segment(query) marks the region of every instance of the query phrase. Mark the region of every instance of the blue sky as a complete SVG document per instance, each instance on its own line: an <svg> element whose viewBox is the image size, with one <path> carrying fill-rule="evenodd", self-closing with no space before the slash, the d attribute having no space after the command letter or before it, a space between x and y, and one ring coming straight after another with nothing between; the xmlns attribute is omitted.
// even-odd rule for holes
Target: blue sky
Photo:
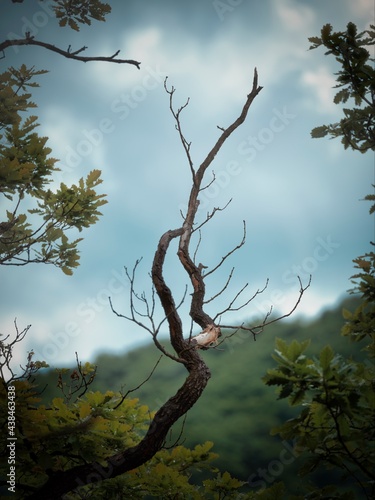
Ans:
<svg viewBox="0 0 375 500"><path fill-rule="evenodd" d="M0 271L2 288L1 313L1 333L12 333L14 317L20 328L32 324L28 336L15 352L15 363L21 363L30 349L53 366L73 363L76 350L82 360L91 360L102 350L121 353L150 340L148 333L112 314L107 300L110 295L117 311L127 314L129 289L123 266L130 268L142 256L137 278L138 292L151 293L149 273L157 242L163 232L181 225L180 211L186 204L190 187L189 168L170 113L168 98L163 86L165 76L176 89L175 106L190 102L181 119L195 165L199 165L218 138L218 126L227 126L238 116L252 84L253 70L257 67L260 85L264 87L251 108L246 123L228 140L212 166L217 181L203 193L199 218L202 222L207 212L233 201L204 228L198 259L210 267L242 239L242 221L246 220L247 242L219 272L207 280L207 295L212 296L224 285L232 265L236 268L228 292L208 307L210 313L223 309L245 283L250 296L269 279L268 289L240 313L221 318L225 324L261 317L272 303L277 311L287 312L298 296L298 274L306 284L310 273L313 281L296 314L310 317L337 302L350 286L348 279L353 273L352 259L367 251L374 231L367 203L359 201L370 192L374 176L373 155L344 151L339 141L310 139L311 128L339 120L341 109L333 104L336 62L324 56L324 50L309 51L308 37L318 35L323 24L330 23L339 31L351 20L364 30L374 18L373 0L350 1L243 0L175 2L166 1L111 1L112 11L106 22L82 28L79 33L57 27L47 2L1 5L0 39L30 31L36 38L63 48L89 46L85 55L111 55L120 48L122 57L141 61L141 71L132 66L70 61L37 47L9 48L1 62L1 70L24 63L51 71L38 79L41 87L34 92L40 126L39 133L48 136L54 157L59 158L61 171L55 182L75 183L95 167L102 170L103 183L99 190L109 196L100 221L84 233L81 249L81 264L71 278L52 266L3 267ZM167 260L167 277L178 301L188 280L180 269L173 249ZM186 307L181 309L188 336L190 324Z"/></svg>

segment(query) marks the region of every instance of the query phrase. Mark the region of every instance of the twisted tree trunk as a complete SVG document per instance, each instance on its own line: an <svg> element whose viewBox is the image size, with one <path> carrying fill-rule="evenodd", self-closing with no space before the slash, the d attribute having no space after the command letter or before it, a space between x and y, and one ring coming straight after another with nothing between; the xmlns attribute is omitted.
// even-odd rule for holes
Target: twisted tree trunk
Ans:
<svg viewBox="0 0 375 500"><path fill-rule="evenodd" d="M247 99L240 115L227 129L220 128L222 134L199 168L195 171L190 157L189 146L181 131L179 116L184 106L175 113L172 106L172 97L175 90L167 91L170 95L170 108L176 120L178 130L190 165L193 181L186 215L182 227L165 232L159 241L152 265L152 280L167 319L171 343L176 355L169 356L177 362L184 364L188 372L188 376L179 390L156 413L144 438L135 446L107 458L107 466L104 467L97 462L74 467L64 472L52 475L41 489L32 494L30 498L39 500L53 498L61 498L64 494L81 486L115 477L136 468L151 459L162 447L169 430L178 419L189 411L202 395L210 377L210 371L201 357L196 342L189 338L184 338L183 326L170 289L164 280L163 269L166 254L172 239L179 238L178 257L189 277L193 289L190 312L193 321L203 329L213 330L219 337L221 329L203 309L205 294L205 286L200 266L196 266L190 255L189 246L199 202L198 198L205 172L228 137L236 128L244 122L251 104L262 88L258 86L257 73L255 69L252 90ZM155 331L154 340L157 347L161 348L157 341Z"/></svg>

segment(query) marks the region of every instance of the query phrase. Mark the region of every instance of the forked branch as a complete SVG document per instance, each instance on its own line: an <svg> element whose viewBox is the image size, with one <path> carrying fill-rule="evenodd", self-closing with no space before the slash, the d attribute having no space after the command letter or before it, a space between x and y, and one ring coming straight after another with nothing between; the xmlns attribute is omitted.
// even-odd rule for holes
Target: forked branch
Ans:
<svg viewBox="0 0 375 500"><path fill-rule="evenodd" d="M30 33L26 33L25 38L6 40L0 43L0 51L4 52L8 48L11 46L21 46L30 45L39 46L68 58L83 62L90 62L95 61L108 62L122 64L128 64L133 65L140 69L140 62L134 60L117 58L117 56L120 52L120 50L116 51L112 56L91 56L91 57L79 55L79 54L88 48L84 46L72 52L70 46L65 50L59 48L54 45L44 42L35 39Z"/></svg>
<svg viewBox="0 0 375 500"><path fill-rule="evenodd" d="M303 285L300 277L298 276L298 281L300 286L299 293L298 297L292 308L286 313L275 318L271 320L268 320L272 312L272 306L266 315L262 323L255 326L235 325L221 325L221 328L231 330L240 330L247 331L252 333L254 337L263 331L265 327L288 317L292 315L299 305L304 294L311 284L311 274L308 282L306 285ZM268 280L266 285L263 290L258 290L251 300L258 294L263 292L267 286ZM221 313L223 314L228 311L233 309L228 308Z"/></svg>

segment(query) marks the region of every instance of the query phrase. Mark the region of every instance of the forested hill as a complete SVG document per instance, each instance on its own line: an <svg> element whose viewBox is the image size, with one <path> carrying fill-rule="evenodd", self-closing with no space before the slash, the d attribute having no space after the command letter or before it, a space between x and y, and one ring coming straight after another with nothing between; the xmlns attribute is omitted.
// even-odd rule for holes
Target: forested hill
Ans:
<svg viewBox="0 0 375 500"><path fill-rule="evenodd" d="M342 313L343 307L353 310L357 301L350 297L334 309L325 311L318 319L307 323L300 320L285 320L270 326L254 341L252 337L234 336L218 348L201 352L212 373L212 377L202 397L189 413L184 426L181 440L186 447L207 441L214 441L214 451L221 455L216 464L220 469L229 471L237 477L245 480L263 466L278 458L284 447L279 438L270 435L271 428L287 420L292 414L285 400L278 400L274 388L267 387L261 380L267 369L275 365L272 356L276 336L288 341L312 339L308 353L317 354L324 345L330 344L334 350L345 356L361 356L358 347L339 334L344 323ZM148 377L160 356L159 351L151 344L124 355L102 354L94 361L98 367L97 376L90 389L103 391L112 390L125 392L138 386ZM129 396L139 398L140 402L154 411L179 388L186 375L184 367L164 357L149 380ZM56 373L51 370L47 389L44 394L45 401L56 395ZM171 437L172 443L178 438L182 423L178 422ZM295 476L293 470L296 464L292 464L282 473ZM42 387L46 384L46 375L39 380Z"/></svg>

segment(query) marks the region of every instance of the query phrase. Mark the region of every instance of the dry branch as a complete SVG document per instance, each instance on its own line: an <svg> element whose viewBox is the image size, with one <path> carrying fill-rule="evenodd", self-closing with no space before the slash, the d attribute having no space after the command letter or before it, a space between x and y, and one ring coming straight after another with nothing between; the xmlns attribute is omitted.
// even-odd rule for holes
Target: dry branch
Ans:
<svg viewBox="0 0 375 500"><path fill-rule="evenodd" d="M272 312L272 306L269 311L266 315L262 323L258 325L254 326L236 325L220 325L222 329L226 329L230 330L233 329L237 331L239 330L248 331L252 333L254 337L263 331L265 327L288 317L292 315L297 308L300 303L303 296L306 290L310 287L311 283L311 274L307 285L303 286L300 276L297 277L300 286L299 293L298 297L294 305L288 312L273 319L268 321L268 319ZM264 291L268 283L268 280L266 286L262 290L258 290L251 300L258 294ZM226 309L222 314L228 311L232 309Z"/></svg>
<svg viewBox="0 0 375 500"><path fill-rule="evenodd" d="M122 59L116 58L120 51L121 50L116 51L112 56L97 56L87 57L79 55L79 54L87 49L86 45L71 53L70 45L66 51L51 44L37 40L27 32L26 37L22 39L5 40L4 42L0 43L0 51L4 52L8 48L11 46L19 46L30 45L39 46L51 51L59 54L67 58L83 62L90 62L95 61L108 62L122 64L128 64L133 65L140 69L140 62L129 59Z"/></svg>

